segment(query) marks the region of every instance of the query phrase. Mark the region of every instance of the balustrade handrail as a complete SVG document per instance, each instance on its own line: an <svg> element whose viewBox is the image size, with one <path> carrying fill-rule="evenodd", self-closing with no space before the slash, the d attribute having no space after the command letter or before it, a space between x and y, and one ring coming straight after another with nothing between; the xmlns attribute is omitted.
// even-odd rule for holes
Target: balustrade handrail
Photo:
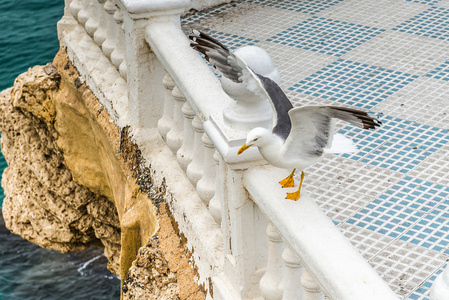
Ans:
<svg viewBox="0 0 449 300"><path fill-rule="evenodd" d="M152 50L156 55L168 74L172 77L178 87L184 95L196 114L204 123L204 128L217 149L227 162L232 163L238 163L244 161L253 161L260 160L260 156L257 149L249 149L246 158L238 157L236 152L246 137L247 132L227 126L223 127L222 113L224 109L234 101L224 92L220 83L209 67L206 65L200 55L190 47L189 41L177 22L170 18L164 19L160 17L155 23L150 19L146 31L146 39Z"/></svg>
<svg viewBox="0 0 449 300"><path fill-rule="evenodd" d="M191 49L187 38L178 25L172 22L149 22L146 32L146 37L153 51L164 66L167 72L171 75L177 86L185 96L198 117L204 122L208 120L210 115L223 110L226 105L233 101L222 89L219 82L208 67L203 61L200 56Z"/></svg>
<svg viewBox="0 0 449 300"><path fill-rule="evenodd" d="M399 299L389 287L350 243L348 239L344 236L311 198L303 194L298 201L284 200L285 192L279 186L277 179L286 177L287 171L267 166L260 166L249 169L244 175L244 185L254 201L271 222L277 229L283 238L300 258L303 264L313 275L328 296L332 299L357 300L378 300Z"/></svg>

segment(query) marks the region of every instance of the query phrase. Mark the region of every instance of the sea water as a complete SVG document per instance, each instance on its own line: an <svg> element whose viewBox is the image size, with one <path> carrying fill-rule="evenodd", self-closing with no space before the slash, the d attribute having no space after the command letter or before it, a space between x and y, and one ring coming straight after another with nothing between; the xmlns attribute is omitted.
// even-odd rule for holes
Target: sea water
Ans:
<svg viewBox="0 0 449 300"><path fill-rule="evenodd" d="M62 254L56 251L41 248L9 232L0 217L0 300L44 299L49 300L58 299L94 299L120 299L120 280L106 269L107 260L103 255L103 249L90 248L84 251ZM59 48L56 30L56 23L63 16L64 0L0 0L0 91L12 86L15 78L29 68L38 65L43 65L52 61ZM0 175L7 166L4 157L0 154ZM3 201L4 196L1 188L0 193L0 208Z"/></svg>

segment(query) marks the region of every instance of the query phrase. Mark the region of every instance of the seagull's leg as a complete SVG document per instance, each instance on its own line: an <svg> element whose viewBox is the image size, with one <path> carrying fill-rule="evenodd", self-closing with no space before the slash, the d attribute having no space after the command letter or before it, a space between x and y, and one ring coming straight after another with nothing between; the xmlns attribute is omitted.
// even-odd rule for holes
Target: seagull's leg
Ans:
<svg viewBox="0 0 449 300"><path fill-rule="evenodd" d="M296 201L300 198L300 192L302 185L303 180L305 175L305 174L302 170L301 177L301 178L298 190L295 192L291 193L287 193L286 199L288 199Z"/></svg>
<svg viewBox="0 0 449 300"><path fill-rule="evenodd" d="M296 168L295 168L288 177L287 177L279 182L283 188L288 187L293 187L294 185L294 174L296 170Z"/></svg>

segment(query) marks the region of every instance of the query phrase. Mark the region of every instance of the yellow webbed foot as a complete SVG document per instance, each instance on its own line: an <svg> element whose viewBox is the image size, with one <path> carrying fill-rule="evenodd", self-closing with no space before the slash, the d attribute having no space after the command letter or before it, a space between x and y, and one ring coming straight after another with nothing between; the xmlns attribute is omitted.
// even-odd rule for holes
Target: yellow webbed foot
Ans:
<svg viewBox="0 0 449 300"><path fill-rule="evenodd" d="M283 188L289 187L293 187L294 185L294 173L296 169L293 169L292 173L284 179L279 182Z"/></svg>
<svg viewBox="0 0 449 300"><path fill-rule="evenodd" d="M292 201L297 201L300 197L300 193L299 191L295 191L297 192L287 193L286 198L287 199L294 200Z"/></svg>
<svg viewBox="0 0 449 300"><path fill-rule="evenodd" d="M301 174L301 178L298 189L296 192L291 193L287 193L286 198L291 200L296 201L300 198L300 193L303 181L305 174L303 171Z"/></svg>

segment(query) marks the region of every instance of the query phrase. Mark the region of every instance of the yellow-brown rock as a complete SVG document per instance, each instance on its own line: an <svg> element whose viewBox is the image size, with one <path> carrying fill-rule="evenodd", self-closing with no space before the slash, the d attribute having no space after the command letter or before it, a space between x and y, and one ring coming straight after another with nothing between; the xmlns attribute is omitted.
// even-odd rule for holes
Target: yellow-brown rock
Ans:
<svg viewBox="0 0 449 300"><path fill-rule="evenodd" d="M6 195L3 205L3 213L6 225L11 231L43 247L55 249L62 252L80 250L92 246L104 247L105 255L109 261L109 269L124 279L123 296L128 299L205 299L195 280L195 272L186 249L185 242L162 197L165 186L154 187L151 181L151 171L145 165L139 150L129 137L127 128L120 129L111 121L111 117L80 77L62 48L51 64L35 67L18 77L13 88L0 93L0 130L2 134L2 151L9 165L3 176L2 183Z"/></svg>

